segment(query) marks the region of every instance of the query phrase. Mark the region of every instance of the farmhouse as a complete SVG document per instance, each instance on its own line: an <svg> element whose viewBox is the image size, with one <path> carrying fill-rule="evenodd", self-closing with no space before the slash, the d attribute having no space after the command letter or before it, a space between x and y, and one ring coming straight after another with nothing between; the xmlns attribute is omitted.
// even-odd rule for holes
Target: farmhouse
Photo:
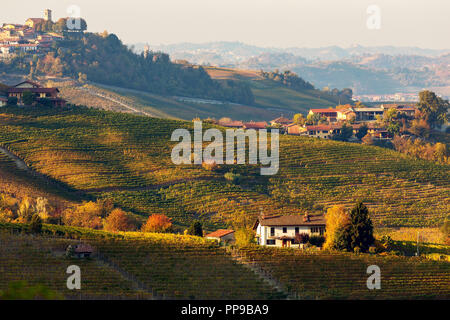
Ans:
<svg viewBox="0 0 450 320"><path fill-rule="evenodd" d="M335 122L337 119L337 114L338 110L331 108L327 108L329 109L310 109L309 114L310 115L318 114L323 117L327 119L328 122Z"/></svg>
<svg viewBox="0 0 450 320"><path fill-rule="evenodd" d="M352 108L352 110L355 114L355 121L371 121L376 120L376 116L381 116L385 113L383 108L375 107L366 107L364 108Z"/></svg>
<svg viewBox="0 0 450 320"><path fill-rule="evenodd" d="M7 93L8 97L16 97L19 104L23 104L22 98L25 92L31 92L34 96L35 100L39 102L43 102L45 98L50 102L52 106L65 106L66 102L65 100L58 97L59 90L56 88L43 88L37 83L27 80L7 89Z"/></svg>
<svg viewBox="0 0 450 320"><path fill-rule="evenodd" d="M293 135L299 135L305 133L307 129L306 128L299 125L295 123L293 123L286 126L286 127L288 134Z"/></svg>
<svg viewBox="0 0 450 320"><path fill-rule="evenodd" d="M338 134L341 132L342 125L340 124L330 124L328 125L317 125L305 126L306 130L304 132L306 135L312 137L330 139L333 135Z"/></svg>
<svg viewBox="0 0 450 320"><path fill-rule="evenodd" d="M220 243L231 243L235 241L234 230L224 229L219 229L215 231L204 236L208 239L213 239L218 241Z"/></svg>
<svg viewBox="0 0 450 320"><path fill-rule="evenodd" d="M325 231L325 219L323 215L317 216L311 216L307 214L303 215L288 215L284 216L280 215L272 216L260 216L254 225L254 229L256 232L257 243L260 245L268 246L289 247L295 244L295 238L297 234L305 233L311 235L323 235Z"/></svg>
<svg viewBox="0 0 450 320"><path fill-rule="evenodd" d="M294 122L290 119L286 118L282 116L280 117L270 121L270 124L273 126L280 126L285 127L293 123Z"/></svg>

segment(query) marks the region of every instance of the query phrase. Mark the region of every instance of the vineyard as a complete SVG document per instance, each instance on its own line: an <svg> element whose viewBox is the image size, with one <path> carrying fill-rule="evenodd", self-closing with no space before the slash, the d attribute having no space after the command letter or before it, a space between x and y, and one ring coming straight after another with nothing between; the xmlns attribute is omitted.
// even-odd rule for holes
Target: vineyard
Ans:
<svg viewBox="0 0 450 320"><path fill-rule="evenodd" d="M117 235L80 229L73 230L63 227L46 229L43 237L29 236L15 227L0 225L0 253L2 257L0 264L2 275L0 282L0 290L6 289L10 281L26 280L29 285L42 284L62 294L68 298L77 298L76 294L66 288L66 268L73 264L78 265L82 273L82 283L81 298L134 299L162 298L179 299L278 299L285 297L269 286L251 271L232 260L229 254L215 243L196 237L156 234L133 234ZM64 256L64 250L68 244L75 244L79 241L87 242L96 249L91 259L71 259ZM71 240L66 237L78 234L83 240ZM50 235L52 231L60 236Z"/></svg>
<svg viewBox="0 0 450 320"><path fill-rule="evenodd" d="M255 217L262 210L269 213L298 214L307 211L311 213L321 213L334 204L352 205L359 199L367 205L376 226L383 227L439 227L450 210L450 171L447 165L440 165L429 161L413 159L393 151L376 147L325 140L287 136L280 137L280 169L277 175L268 178L260 176L255 166L221 166L220 170L208 171L197 165L174 165L170 159L171 150L175 143L170 141L171 133L178 128L193 129L193 123L152 118L76 107L69 110L28 110L16 108L3 108L0 117L0 144L24 160L31 169L74 190L74 195L113 199L115 204L144 218L153 213L163 213L171 217L177 226L186 227L194 220L200 219L206 228L212 230L226 226L227 218L234 212L242 210ZM224 179L224 173L232 170L243 176L241 184L234 184ZM7 172L13 164L1 157L0 169ZM48 186L42 185L48 192L52 192Z"/></svg>
<svg viewBox="0 0 450 320"><path fill-rule="evenodd" d="M450 299L450 264L446 262L431 261L410 257L399 257L391 256L383 257L364 254L356 255L345 253L305 253L301 251L262 247L248 247L240 250L240 254L252 263L256 263L263 271L283 284L289 292L301 299ZM366 271L369 265L376 265L380 267L381 275L381 290L368 290L366 283L369 276Z"/></svg>

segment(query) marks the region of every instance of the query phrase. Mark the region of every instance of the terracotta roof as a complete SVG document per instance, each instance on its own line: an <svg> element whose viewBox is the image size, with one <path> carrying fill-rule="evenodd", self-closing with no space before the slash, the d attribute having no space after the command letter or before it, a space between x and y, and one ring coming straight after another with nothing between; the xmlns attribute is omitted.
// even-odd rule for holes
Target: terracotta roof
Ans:
<svg viewBox="0 0 450 320"><path fill-rule="evenodd" d="M319 130L322 131L327 130L327 131L335 129L339 129L342 128L342 124L330 124L326 125L310 125L306 126L306 129L309 131L315 131Z"/></svg>
<svg viewBox="0 0 450 320"><path fill-rule="evenodd" d="M309 225L316 226L325 226L326 223L323 215L318 215L314 216L309 214L309 221L304 222L304 215L285 215L283 216L279 215L277 216L272 216L260 218L258 219L257 223L259 222L263 226L311 226Z"/></svg>
<svg viewBox="0 0 450 320"><path fill-rule="evenodd" d="M331 112L335 113L340 110L337 110L332 108L328 108L326 109L311 109L309 110L313 112L314 113L331 113Z"/></svg>
<svg viewBox="0 0 450 320"><path fill-rule="evenodd" d="M93 252L93 248L88 244L79 244L74 247L74 252L77 253L91 253Z"/></svg>
<svg viewBox="0 0 450 320"><path fill-rule="evenodd" d="M243 124L244 127L248 129L264 129L269 125L265 122L247 122Z"/></svg>
<svg viewBox="0 0 450 320"><path fill-rule="evenodd" d="M218 124L225 127L241 127L243 126L243 122L241 121L232 121L226 122L218 121Z"/></svg>
<svg viewBox="0 0 450 320"><path fill-rule="evenodd" d="M232 233L234 233L234 230L226 229L219 229L215 231L206 235L205 236L205 237L220 238Z"/></svg>

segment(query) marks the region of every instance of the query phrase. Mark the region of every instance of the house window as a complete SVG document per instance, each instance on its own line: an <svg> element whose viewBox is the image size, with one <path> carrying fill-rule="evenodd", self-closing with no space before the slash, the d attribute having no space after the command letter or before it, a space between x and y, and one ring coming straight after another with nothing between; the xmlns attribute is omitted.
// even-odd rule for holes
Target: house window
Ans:
<svg viewBox="0 0 450 320"><path fill-rule="evenodd" d="M274 236L275 234L275 229L276 228L272 227L270 229L270 236Z"/></svg>
<svg viewBox="0 0 450 320"><path fill-rule="evenodd" d="M325 231L326 230L322 227L312 227L311 229L311 233L320 233L318 234L323 235Z"/></svg>
<svg viewBox="0 0 450 320"><path fill-rule="evenodd" d="M283 227L283 233L287 233L287 227Z"/></svg>
<svg viewBox="0 0 450 320"><path fill-rule="evenodd" d="M295 227L295 234L298 234L299 232L299 227Z"/></svg>
<svg viewBox="0 0 450 320"><path fill-rule="evenodd" d="M269 245L275 245L275 240L273 239L268 239L267 241L266 239L266 244Z"/></svg>

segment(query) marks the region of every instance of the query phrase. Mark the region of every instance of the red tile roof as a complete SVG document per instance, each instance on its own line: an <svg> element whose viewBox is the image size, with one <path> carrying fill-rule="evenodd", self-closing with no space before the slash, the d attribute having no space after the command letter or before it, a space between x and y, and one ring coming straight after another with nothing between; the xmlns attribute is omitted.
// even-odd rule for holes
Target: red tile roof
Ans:
<svg viewBox="0 0 450 320"><path fill-rule="evenodd" d="M335 113L340 110L338 110L331 108L327 108L329 109L309 109L314 113Z"/></svg>
<svg viewBox="0 0 450 320"><path fill-rule="evenodd" d="M244 128L249 129L264 129L269 125L265 122L247 122L243 124Z"/></svg>
<svg viewBox="0 0 450 320"><path fill-rule="evenodd" d="M227 122L219 121L218 124L225 127L241 127L243 126L243 122L241 121L231 121Z"/></svg>
<svg viewBox="0 0 450 320"><path fill-rule="evenodd" d="M220 238L232 233L234 233L234 230L226 229L219 229L215 231L206 235L205 236L205 237Z"/></svg>

